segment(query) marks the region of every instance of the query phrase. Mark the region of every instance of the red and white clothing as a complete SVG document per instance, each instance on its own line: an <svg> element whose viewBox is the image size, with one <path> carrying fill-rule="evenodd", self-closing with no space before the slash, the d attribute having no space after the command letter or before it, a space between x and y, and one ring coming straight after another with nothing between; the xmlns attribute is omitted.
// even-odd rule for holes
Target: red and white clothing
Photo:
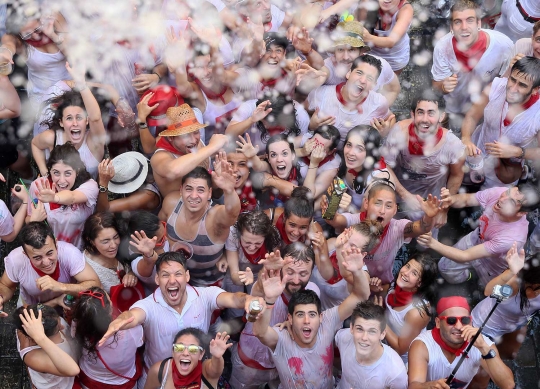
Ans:
<svg viewBox="0 0 540 389"><path fill-rule="evenodd" d="M441 81L453 74L457 74L458 82L453 92L444 95L446 103L446 112L454 114L465 114L469 109L473 102L478 100L485 86L489 84L493 79L502 73L511 57L511 53L513 48L513 43L507 36L495 31L482 29L480 33L486 33L489 37L489 43L481 58L471 71L466 71L463 66L458 60L453 45L453 35L449 33L440 39L435 46L433 56L433 63L431 71L434 81Z"/></svg>
<svg viewBox="0 0 540 389"><path fill-rule="evenodd" d="M503 33L514 42L521 38L528 38L532 36L534 22L527 21L524 19L523 12L529 17L540 20L540 3L536 0L519 0L521 10L518 8L516 0L503 0L501 7L501 14L493 30Z"/></svg>
<svg viewBox="0 0 540 389"><path fill-rule="evenodd" d="M509 189L505 187L497 187L477 192L475 196L484 211L479 220L479 226L473 231L462 238L453 246L461 250L465 250L482 243L490 255L464 264L455 262L443 256L438 264L441 275L450 283L460 283L466 281L469 275L469 268L473 266L479 278L479 284L483 287L492 279L499 275L509 267L506 261L506 254L516 241L518 250L523 248L527 239L528 227L528 222L525 215L515 222L506 222L501 220L499 214L495 213L493 208L502 193Z"/></svg>
<svg viewBox="0 0 540 389"><path fill-rule="evenodd" d="M98 173L98 166L100 162L92 153L88 146L87 141L88 134L87 134L82 145L78 150L80 157L86 168L86 169L93 179L97 179ZM56 133L56 145L62 145L66 143L66 141L64 138L64 131L58 130Z"/></svg>
<svg viewBox="0 0 540 389"><path fill-rule="evenodd" d="M244 100L256 99L264 98L270 92L275 91L293 98L296 86L296 77L294 73L286 71L282 68L278 77L274 79L269 79L265 80L261 78L261 74L257 68L242 67L235 70L239 75L233 86L234 93L241 96Z"/></svg>
<svg viewBox="0 0 540 389"><path fill-rule="evenodd" d="M407 219L391 219L385 234L384 233L380 243L373 254L368 254L365 258L365 263L368 268L370 277L376 277L380 278L383 284L390 284L393 280L392 267L397 253L404 243L410 243L411 238L404 238L404 232L405 226L411 221ZM342 215L347 219L347 227L360 223L360 214L343 213Z"/></svg>
<svg viewBox="0 0 540 389"><path fill-rule="evenodd" d="M97 182L91 179L79 186L76 190L84 193L87 198L86 203L74 204L69 206L52 203L43 203L47 214L47 221L54 233L57 240L71 243L81 249L83 248L82 233L86 221L94 212L99 192ZM37 201L37 191L36 182L34 181L29 188L30 198ZM28 215L31 214L32 201L28 201Z"/></svg>
<svg viewBox="0 0 540 389"><path fill-rule="evenodd" d="M350 67L344 70L346 71L342 74L339 74L341 66L335 65L335 57L331 56L324 59L324 64L329 71L329 75L324 85L337 85L347 81L345 77L346 73L350 70ZM380 60L382 65L382 69L377 81L374 91L379 92L383 86L391 82L395 75L389 63L383 58L375 55L369 54Z"/></svg>
<svg viewBox="0 0 540 389"><path fill-rule="evenodd" d="M342 102L340 83L339 85L324 85L315 89L309 93L307 100L309 103L309 110L312 111L319 107L319 117L334 116L336 120L334 126L340 131L341 137L341 143L343 144L347 134L353 127L363 124L369 125L372 119L377 118L387 118L389 114L388 102L384 96L371 90L365 100L360 105L361 110L348 110Z"/></svg>
<svg viewBox="0 0 540 389"><path fill-rule="evenodd" d="M4 236L8 235L12 233L14 229L15 221L12 215L4 202L5 201L0 200L0 236Z"/></svg>
<svg viewBox="0 0 540 389"><path fill-rule="evenodd" d="M330 170L335 170L336 174L341 162L341 158L339 154L335 153L325 162L322 160L317 169L317 175ZM297 165L301 176L306 177L308 173L309 165L309 157L299 159ZM314 136L312 132L308 132L303 135L300 142L300 146L303 147L308 140Z"/></svg>
<svg viewBox="0 0 540 389"><path fill-rule="evenodd" d="M506 118L508 111L508 104L506 100L506 90L508 78L495 78L492 83L489 95L489 101L484 110L484 122L477 127L472 135L472 141L482 152L485 157L484 162L484 171L486 178L483 188L501 187L506 185L500 181L496 175L495 170L499 163L499 159L488 154L485 149L485 143L490 143L495 141L520 147L530 147L536 145L536 140L540 127L540 98L524 111L518 115L510 122ZM515 162L522 162L522 159L516 158L510 158ZM530 102L534 101L531 95Z"/></svg>
<svg viewBox="0 0 540 389"><path fill-rule="evenodd" d="M433 338L431 330L422 333L412 341L419 340L426 345L428 352L428 361L426 382L438 380L442 378L446 378L450 375L460 359L460 357L456 357L452 363L449 363L441 348ZM452 388L466 388L478 371L482 360L480 351L473 346L457 372L454 380L452 384ZM489 347L494 343L483 335L482 336Z"/></svg>
<svg viewBox="0 0 540 389"><path fill-rule="evenodd" d="M136 365L135 361L137 349L144 344L143 337L143 327L139 325L130 329L118 331L115 337L111 337L101 346L97 346L98 355L89 353L83 346L82 354L79 365L83 373L92 380L110 385L121 385L127 383L129 380L118 375L119 374L130 378L135 376L136 372ZM83 383L82 388L88 388ZM103 360L107 366L104 365Z"/></svg>
<svg viewBox="0 0 540 389"><path fill-rule="evenodd" d="M9 279L14 283L19 284L20 289L20 293L24 303L29 305L46 302L61 295L61 292L43 291L37 287L36 280L41 277L33 267L29 259L24 252L22 247L18 247L12 251L4 260L5 264L5 271ZM58 258L57 265L60 268L59 273L58 282L68 284L72 283L73 277L83 271L85 267L85 262L82 254L76 247L69 243L57 241Z"/></svg>
<svg viewBox="0 0 540 389"><path fill-rule="evenodd" d="M127 273L129 270L129 265L124 266L120 261L118 261L117 268L114 270L104 266L95 261L84 251L83 254L85 260L88 265L91 266L98 276L100 282L103 290L110 294L111 287L118 285L122 282L119 277L119 272L123 272Z"/></svg>
<svg viewBox="0 0 540 389"><path fill-rule="evenodd" d="M341 358L342 370L341 380L336 389L372 389L376 388L399 389L406 389L408 386L408 381L407 370L399 355L392 348L385 344L382 344L383 350L383 354L377 361L370 365L363 365L358 362L356 358L356 350L353 337L350 328L346 328L338 331L335 337L335 343L339 350Z"/></svg>
<svg viewBox="0 0 540 389"><path fill-rule="evenodd" d="M287 331L277 331L279 336L278 341L272 356L280 378L280 384L279 389L312 388L317 389L334 389L334 381L332 373L334 355L334 349L333 342L336 332L342 328L342 324L338 312L338 306L323 312L315 343L312 348L301 348L291 337Z"/></svg>

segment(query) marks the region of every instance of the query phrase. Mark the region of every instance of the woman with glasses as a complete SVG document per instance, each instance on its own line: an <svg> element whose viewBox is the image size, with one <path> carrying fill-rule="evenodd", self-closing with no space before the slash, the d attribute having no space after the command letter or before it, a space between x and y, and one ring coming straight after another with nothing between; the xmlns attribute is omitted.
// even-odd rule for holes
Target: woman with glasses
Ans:
<svg viewBox="0 0 540 389"><path fill-rule="evenodd" d="M34 388L40 388L70 389L77 387L75 381L80 370L77 361L78 350L69 333L69 326L58 314L54 308L40 304L34 304L27 307L20 307L13 313L12 321L16 329L17 347L21 358L28 368L29 375Z"/></svg>
<svg viewBox="0 0 540 389"><path fill-rule="evenodd" d="M210 358L202 361L205 351L203 339L206 335L201 330L194 328L185 328L176 335L173 344L173 356L155 364L150 368L144 389L164 389L187 388L213 389L218 387L218 383L224 368L223 354L234 344L226 342L230 339L226 332L218 333L215 338L210 341L209 346Z"/></svg>
<svg viewBox="0 0 540 389"><path fill-rule="evenodd" d="M106 384L108 389L131 389L137 387L137 381L142 373L142 362L137 355L137 349L143 345L143 329L141 325L125 330L120 330L101 345L97 342L103 337L113 319L114 308L106 292L100 288L94 287L79 293L77 301L73 309L73 324L75 336L82 346L82 355L79 362L81 371L79 377L83 388L99 388Z"/></svg>

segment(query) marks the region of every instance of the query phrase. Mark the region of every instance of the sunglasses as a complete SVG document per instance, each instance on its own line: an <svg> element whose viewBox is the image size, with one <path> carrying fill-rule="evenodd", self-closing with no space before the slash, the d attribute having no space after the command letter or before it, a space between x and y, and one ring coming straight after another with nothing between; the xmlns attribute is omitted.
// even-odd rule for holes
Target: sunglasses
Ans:
<svg viewBox="0 0 540 389"><path fill-rule="evenodd" d="M159 249L164 247L165 243L167 240L167 223L164 221L162 221L160 222L163 227L164 231L164 234L160 240L160 241L155 244L155 248L157 248Z"/></svg>
<svg viewBox="0 0 540 389"><path fill-rule="evenodd" d="M454 325L456 324L458 320L464 325L470 325L472 320L471 316L454 317L452 316L440 316L439 318L440 320L444 320L450 325Z"/></svg>
<svg viewBox="0 0 540 389"><path fill-rule="evenodd" d="M33 34L39 32L40 32L43 27L43 24L37 27L37 28L30 32L26 33L23 36L22 32L21 34L19 34L22 40L26 40L30 39Z"/></svg>
<svg viewBox="0 0 540 389"><path fill-rule="evenodd" d="M91 297L95 298L101 301L101 304L103 308L105 308L104 295L104 294L100 292L86 291L81 291L83 292L79 292L79 296L87 295Z"/></svg>
<svg viewBox="0 0 540 389"><path fill-rule="evenodd" d="M203 348L200 346L192 344L190 345L185 345L181 343L176 343L178 344L173 344L173 351L176 352L183 352L187 349L190 354L196 354L203 351Z"/></svg>

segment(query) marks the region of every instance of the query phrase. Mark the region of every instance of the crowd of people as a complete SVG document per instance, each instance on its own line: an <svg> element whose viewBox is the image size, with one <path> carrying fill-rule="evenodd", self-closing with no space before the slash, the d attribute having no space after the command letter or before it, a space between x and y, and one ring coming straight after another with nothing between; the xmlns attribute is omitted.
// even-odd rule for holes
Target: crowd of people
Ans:
<svg viewBox="0 0 540 389"><path fill-rule="evenodd" d="M16 245L5 257L0 283L0 320L13 322L17 346L34 388L139 389L233 388L238 389L487 388L490 381L502 389L516 387L513 373L502 360L516 357L529 321L540 310L540 227L529 227L528 215L540 206L535 165L540 159L540 2L453 0L446 31L434 33L430 87L409 98L410 115L397 117L392 110L406 80L401 71L412 62L409 29L427 19L408 0L137 0L109 2L19 0L0 7L0 24L5 13L5 29L0 48L0 166L17 179L8 202L0 201L0 239ZM469 215L468 232L452 243L445 233L446 222ZM468 284L478 293L464 296L440 293L445 286ZM499 285L509 285L511 294L498 305L492 295ZM405 244L410 255L402 264L395 259ZM494 6L501 15L485 17ZM6 304L17 299L14 312Z"/></svg>

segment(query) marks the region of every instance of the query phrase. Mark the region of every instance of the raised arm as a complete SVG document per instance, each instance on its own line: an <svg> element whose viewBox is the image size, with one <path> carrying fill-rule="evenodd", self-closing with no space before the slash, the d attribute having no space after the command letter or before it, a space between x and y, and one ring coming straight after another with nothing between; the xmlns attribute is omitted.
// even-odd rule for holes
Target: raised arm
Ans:
<svg viewBox="0 0 540 389"><path fill-rule="evenodd" d="M339 305L338 310L340 320L344 320L351 316L354 309L359 302L367 300L370 294L370 289L368 280L363 269L366 252L362 253L358 248L353 248L349 250L340 252L343 258L342 265L349 273L351 273L353 278L351 294Z"/></svg>
<svg viewBox="0 0 540 389"><path fill-rule="evenodd" d="M225 134L235 137L242 135L254 124L263 119L272 111L269 100L267 100L258 105L250 117L240 122L236 121L231 121L226 129Z"/></svg>
<svg viewBox="0 0 540 389"><path fill-rule="evenodd" d="M211 225L215 226L215 236L222 236L225 230L228 236L229 229L236 221L241 209L241 205L239 197L234 186L235 184L235 179L230 166L227 162L225 153L222 152L223 155L214 164L214 170L212 173L212 180L214 185L223 191L224 195L224 205L215 206L215 213L212 214L211 219Z"/></svg>
<svg viewBox="0 0 540 389"><path fill-rule="evenodd" d="M67 205L87 203L88 199L87 195L81 190L67 190L59 192L56 192L52 189L48 179L46 177L42 177L35 181L36 187L36 195L39 201L46 203L55 203L63 205Z"/></svg>
<svg viewBox="0 0 540 389"><path fill-rule="evenodd" d="M17 288L18 284L11 281L7 275L7 271L6 273L5 270L0 279L0 317L6 317L9 315L3 311L5 303L10 300L13 296Z"/></svg>
<svg viewBox="0 0 540 389"><path fill-rule="evenodd" d="M441 190L441 208L444 209L451 207L456 208L474 207L480 205L475 193L467 193L451 194L450 190L444 187Z"/></svg>
<svg viewBox="0 0 540 389"><path fill-rule="evenodd" d="M525 249L517 250L517 244L515 241L505 257L509 267L502 273L488 282L484 290L484 296L490 296L493 292L493 288L497 285L503 285L507 284L511 286L513 291L512 296L516 295L519 291L519 284L518 275L524 266L525 258Z"/></svg>
<svg viewBox="0 0 540 389"><path fill-rule="evenodd" d="M146 318L146 314L145 311L139 308L131 308L131 309L122 313L114 320L110 324L106 332L102 338L98 343L98 346L102 346L106 341L108 339L119 331L122 330L126 330L134 327L145 322Z"/></svg>
<svg viewBox="0 0 540 389"><path fill-rule="evenodd" d="M454 247L445 245L432 238L431 234L425 234L417 237L417 242L422 246L433 249L442 255L458 263L466 263L477 259L484 258L490 255L490 252L485 247L484 243L471 247L464 251Z"/></svg>
<svg viewBox="0 0 540 389"><path fill-rule="evenodd" d="M218 380L223 372L224 367L225 363L224 362L223 355L226 351L228 349L233 346L233 343L226 343L231 337L225 332L222 333L218 332L215 338L211 340L209 347L210 351L211 358L203 363L204 377L213 380Z"/></svg>
<svg viewBox="0 0 540 389"><path fill-rule="evenodd" d="M413 18L413 8L411 4L405 4L398 12L398 14L395 25L386 37L382 37L373 35L365 28L364 29L363 38L366 43L372 43L374 46L382 48L393 48L403 37L407 32Z"/></svg>
<svg viewBox="0 0 540 389"><path fill-rule="evenodd" d="M13 85L7 76L0 76L0 119L9 119L14 118L20 116L21 110L21 104L20 99Z"/></svg>
<svg viewBox="0 0 540 389"><path fill-rule="evenodd" d="M415 238L430 231L433 224L434 218L438 213L440 209L439 206L439 200L435 197L430 194L426 200L424 201L421 197L417 195L417 199L424 214L420 220L414 222L410 222L405 226L404 231L404 238Z"/></svg>
<svg viewBox="0 0 540 389"><path fill-rule="evenodd" d="M481 152L472 141L471 138L477 126L484 114L484 110L489 101L490 85L485 88L480 96L480 99L474 103L468 111L463 120L461 130L462 134L461 139L466 148L466 155L471 156L478 154Z"/></svg>
<svg viewBox="0 0 540 389"><path fill-rule="evenodd" d="M51 150L54 148L55 134L54 130L46 130L33 138L31 143L32 153L35 162L38 167L40 174L44 177L48 176L48 170L46 164L47 161L46 158L45 150Z"/></svg>

